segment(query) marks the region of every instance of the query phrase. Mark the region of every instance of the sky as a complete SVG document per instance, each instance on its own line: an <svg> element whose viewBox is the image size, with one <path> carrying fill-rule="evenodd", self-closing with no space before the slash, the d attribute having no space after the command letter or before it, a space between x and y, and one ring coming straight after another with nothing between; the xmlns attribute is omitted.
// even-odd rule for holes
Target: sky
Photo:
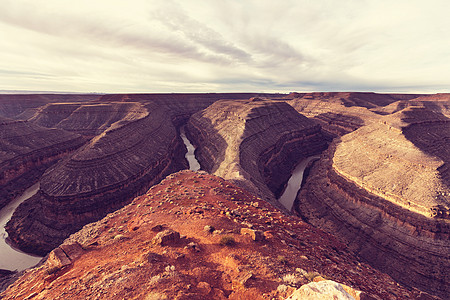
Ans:
<svg viewBox="0 0 450 300"><path fill-rule="evenodd" d="M148 92L259 92L358 91L420 93L450 92L450 1L442 0L202 0L0 0L0 91L38 91L111 93Z"/></svg>

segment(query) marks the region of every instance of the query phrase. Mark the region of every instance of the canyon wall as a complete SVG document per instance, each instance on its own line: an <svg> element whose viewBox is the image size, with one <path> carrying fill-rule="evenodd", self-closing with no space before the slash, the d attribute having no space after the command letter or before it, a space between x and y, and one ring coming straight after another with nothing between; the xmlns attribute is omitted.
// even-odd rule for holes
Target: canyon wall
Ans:
<svg viewBox="0 0 450 300"><path fill-rule="evenodd" d="M203 169L214 174L230 180L252 191L280 208L279 202L274 199L280 196L291 173L297 163L302 159L320 152L326 148L326 142L322 134L320 126L313 121L299 114L287 104L283 102L253 98L249 100L224 100L216 102L206 109L195 114L190 119L186 129L188 137L196 147L196 155Z"/></svg>
<svg viewBox="0 0 450 300"><path fill-rule="evenodd" d="M362 258L406 285L420 288L444 298L450 295L450 279L448 271L450 267L450 219L449 215L450 199L449 169L450 155L450 120L442 113L429 109L429 105L417 102L415 106L410 105L373 123L335 140L312 169L304 187L298 196L295 206L299 215L312 224L341 238L350 248Z"/></svg>
<svg viewBox="0 0 450 300"><path fill-rule="evenodd" d="M37 194L20 205L7 225L6 229L12 242L24 251L44 255L59 244L70 234L80 229L83 225L101 218L108 213L121 207L169 174L188 167L184 157L185 147L170 119L167 119L168 111L156 105L147 104L144 114L136 114L123 120L113 123L110 127L68 158L63 160L46 171L40 181L40 189Z"/></svg>
<svg viewBox="0 0 450 300"><path fill-rule="evenodd" d="M0 209L27 188L37 182L42 173L53 163L70 153L84 144L86 140L79 135L61 130L57 129L48 129L33 124L29 122L12 120L0 117Z"/></svg>

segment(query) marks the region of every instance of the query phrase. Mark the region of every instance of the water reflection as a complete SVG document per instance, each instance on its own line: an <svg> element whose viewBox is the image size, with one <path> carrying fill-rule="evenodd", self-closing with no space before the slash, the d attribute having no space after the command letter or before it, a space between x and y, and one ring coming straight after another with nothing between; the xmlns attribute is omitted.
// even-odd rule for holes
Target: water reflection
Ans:
<svg viewBox="0 0 450 300"><path fill-rule="evenodd" d="M180 131L180 135L187 148L188 152L186 154L186 158L188 161L189 165L189 169L193 171L196 171L200 169L200 165L196 158L194 153L195 149L195 148L187 138L185 134L185 128L181 127Z"/></svg>
<svg viewBox="0 0 450 300"><path fill-rule="evenodd" d="M282 196L278 199L280 203L290 211L292 208L293 204L301 185L303 178L304 171L308 163L311 161L319 159L319 156L312 156L303 160L297 165L292 174L287 184L287 186Z"/></svg>
<svg viewBox="0 0 450 300"><path fill-rule="evenodd" d="M9 244L6 243L7 233L4 228L6 224L10 219L12 215L15 210L22 202L36 194L39 188L39 184L36 184L26 190L23 194L12 201L6 206L0 210L0 269L13 270L22 270L35 265L40 261L41 257L33 256L12 248Z"/></svg>

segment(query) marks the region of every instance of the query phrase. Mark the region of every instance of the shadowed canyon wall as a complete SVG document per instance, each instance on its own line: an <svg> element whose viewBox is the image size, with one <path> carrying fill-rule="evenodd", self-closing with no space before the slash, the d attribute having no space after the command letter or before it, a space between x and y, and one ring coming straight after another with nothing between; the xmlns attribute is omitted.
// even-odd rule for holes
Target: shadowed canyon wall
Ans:
<svg viewBox="0 0 450 300"><path fill-rule="evenodd" d="M196 154L203 169L236 183L250 190L274 204L280 207L279 203L275 199L281 194L290 175L297 162L306 157L319 153L326 148L326 142L323 136L319 125L298 113L284 102L265 100L258 98L253 98L249 100L225 100L216 102L204 110L193 115L187 124L187 135L196 147Z"/></svg>
<svg viewBox="0 0 450 300"><path fill-rule="evenodd" d="M185 150L184 145L175 128L167 117L168 111L158 106L147 104L147 108L141 108L145 113L133 114L134 118L129 117L121 122L115 122L110 127L72 155L46 171L42 177L38 194L20 205L7 225L7 230L12 241L25 251L43 255L58 245L70 234L80 229L84 224L97 220L112 211L121 207L137 195L142 193L169 174L187 167L184 155Z"/></svg>
<svg viewBox="0 0 450 300"><path fill-rule="evenodd" d="M22 192L27 188L37 182L42 173L53 163L70 153L84 144L86 140L79 135L61 130L44 128L25 121L18 121L0 117L0 209L12 199Z"/></svg>

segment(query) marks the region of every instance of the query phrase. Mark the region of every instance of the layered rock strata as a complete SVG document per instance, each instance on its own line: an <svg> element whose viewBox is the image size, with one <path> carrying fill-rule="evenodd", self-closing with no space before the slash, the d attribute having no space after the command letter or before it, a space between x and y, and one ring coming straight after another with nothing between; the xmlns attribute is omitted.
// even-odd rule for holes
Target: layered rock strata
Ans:
<svg viewBox="0 0 450 300"><path fill-rule="evenodd" d="M187 134L192 142L196 147L196 156L204 170L235 182L249 189L273 203L277 203L274 199L280 196L291 173L298 161L309 156L320 153L327 145L318 124L299 114L290 106L283 102L264 100L256 97L249 100L225 100L216 102L204 110L193 115L190 119L187 126Z"/></svg>
<svg viewBox="0 0 450 300"><path fill-rule="evenodd" d="M112 126L121 126L128 122L142 117L147 114L147 110L139 103L134 102L124 103L113 103L65 103L49 104L40 108L29 121L44 127L54 128L58 128L78 133L87 136L92 137L100 134L104 131Z"/></svg>
<svg viewBox="0 0 450 300"><path fill-rule="evenodd" d="M298 197L297 210L302 217L312 224L338 236L355 252L361 257L406 285L417 287L445 298L450 295L450 279L448 271L450 267L450 219L449 215L450 199L449 177L450 121L447 117L430 110L423 106L406 108L394 114L383 117L380 122L365 126L335 141L313 168L305 185Z"/></svg>
<svg viewBox="0 0 450 300"><path fill-rule="evenodd" d="M175 126L179 127L183 124L185 124L191 115L201 110L206 108L213 103L222 99L246 99L257 96L262 95L266 97L279 96L275 94L237 93L205 93L203 94L192 93L188 94L112 94L101 96L101 102L138 102L144 104L149 103L153 103L167 108L173 121Z"/></svg>
<svg viewBox="0 0 450 300"><path fill-rule="evenodd" d="M57 129L49 129L41 127L25 121L16 121L0 117L0 209L11 200L37 181L40 176L50 165L83 145L86 141L80 135Z"/></svg>
<svg viewBox="0 0 450 300"><path fill-rule="evenodd" d="M121 207L169 174L178 170L187 168L187 163L184 157L185 147L175 128L167 118L168 112L155 105L148 113L134 115L134 119L113 123L110 127L72 155L46 171L40 182L40 189L37 194L20 205L6 227L10 238L19 248L27 252L43 255L58 245L70 234L78 230L85 224L100 219L108 213Z"/></svg>
<svg viewBox="0 0 450 300"><path fill-rule="evenodd" d="M85 95L81 94L0 94L0 116L16 119L26 119L36 112L36 109L49 103L83 102L93 101L98 99L101 95L89 94Z"/></svg>

